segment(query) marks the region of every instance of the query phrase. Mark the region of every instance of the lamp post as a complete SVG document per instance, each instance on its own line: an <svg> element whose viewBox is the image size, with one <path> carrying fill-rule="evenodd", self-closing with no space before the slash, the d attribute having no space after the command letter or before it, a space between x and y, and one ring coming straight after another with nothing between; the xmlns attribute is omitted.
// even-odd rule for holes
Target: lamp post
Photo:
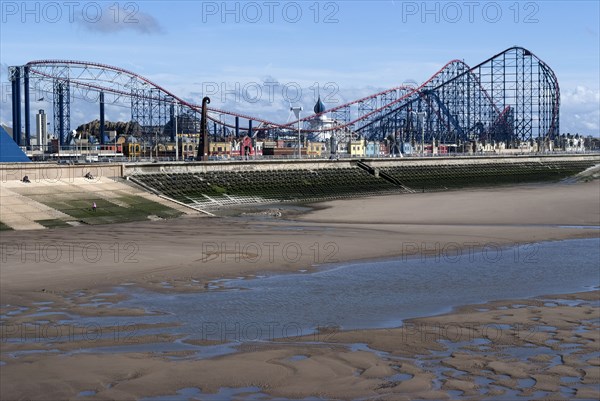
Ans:
<svg viewBox="0 0 600 401"><path fill-rule="evenodd" d="M158 132L155 128L155 139L156 153L156 157L157 161L159 160L158 145Z"/></svg>
<svg viewBox="0 0 600 401"><path fill-rule="evenodd" d="M301 158L301 139L300 118L300 113L303 109L302 106L297 106L295 107L290 107L290 110L294 112L295 116L298 120L298 157Z"/></svg>
<svg viewBox="0 0 600 401"><path fill-rule="evenodd" d="M422 131L422 137L421 146L422 144L421 151L421 155L423 158L424 154L424 137L425 123L425 119L427 114L425 111L421 112L412 111L411 109L411 113L416 114L414 115L421 116L422 118L422 127L421 125ZM433 149L432 147L432 151L433 153Z"/></svg>
<svg viewBox="0 0 600 401"><path fill-rule="evenodd" d="M178 103L176 100L174 108L174 116L175 122L174 120L175 140L175 161L179 161L179 153L178 142L179 144L178 137L178 125L177 121L178 117Z"/></svg>
<svg viewBox="0 0 600 401"><path fill-rule="evenodd" d="M76 148L76 152L75 152L78 161L80 160L79 147L81 141L81 137L83 132L81 132L74 135ZM83 153L82 151L81 153Z"/></svg>

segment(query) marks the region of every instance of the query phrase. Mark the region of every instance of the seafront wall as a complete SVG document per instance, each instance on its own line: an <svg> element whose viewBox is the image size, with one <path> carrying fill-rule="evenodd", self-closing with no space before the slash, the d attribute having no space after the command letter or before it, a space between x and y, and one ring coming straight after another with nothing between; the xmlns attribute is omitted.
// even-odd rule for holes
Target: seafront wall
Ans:
<svg viewBox="0 0 600 401"><path fill-rule="evenodd" d="M101 163L67 165L43 163L0 163L0 183L4 183L8 181L21 180L26 176L33 182L56 182L60 181L65 182L73 182L75 179L84 177L88 172L94 177L116 178L123 177L125 169L123 164L113 163L99 164Z"/></svg>
<svg viewBox="0 0 600 401"><path fill-rule="evenodd" d="M27 175L31 181L38 180L71 180L82 177L88 172L95 177L120 178L138 174L175 173L197 173L227 171L237 172L250 171L299 170L311 170L325 168L346 168L353 167L361 161L375 168L382 168L402 166L418 166L471 165L497 163L551 162L562 161L592 161L600 165L600 153L594 154L579 154L504 156L470 156L438 157L374 158L329 160L321 159L293 160L271 160L212 162L180 162L158 163L101 163L66 165L43 163L0 163L0 182L20 180Z"/></svg>
<svg viewBox="0 0 600 401"><path fill-rule="evenodd" d="M586 160L600 163L600 153L596 154L574 154L523 156L474 156L439 157L373 158L326 160L322 159L292 160L266 160L220 162L164 163L128 164L123 165L123 175L128 176L137 174L176 173L200 173L220 171L244 172L242 171L302 170L306 169L311 170L325 168L347 168L355 166L357 162L361 161L375 168L393 167L400 166L465 165L499 163L551 162L560 161L582 161Z"/></svg>

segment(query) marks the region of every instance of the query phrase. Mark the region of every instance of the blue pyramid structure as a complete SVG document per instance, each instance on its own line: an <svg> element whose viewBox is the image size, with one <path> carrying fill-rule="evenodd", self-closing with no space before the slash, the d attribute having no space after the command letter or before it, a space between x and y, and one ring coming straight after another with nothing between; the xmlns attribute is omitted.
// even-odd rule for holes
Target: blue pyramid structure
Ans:
<svg viewBox="0 0 600 401"><path fill-rule="evenodd" d="M0 126L0 163L30 162L31 161L21 149L17 145L11 137L4 128Z"/></svg>

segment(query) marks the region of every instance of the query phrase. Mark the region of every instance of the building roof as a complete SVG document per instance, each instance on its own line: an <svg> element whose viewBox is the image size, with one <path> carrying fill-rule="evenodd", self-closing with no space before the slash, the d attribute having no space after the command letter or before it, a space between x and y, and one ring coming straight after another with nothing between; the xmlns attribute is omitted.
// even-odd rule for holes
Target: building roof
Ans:
<svg viewBox="0 0 600 401"><path fill-rule="evenodd" d="M321 100L319 95L319 97L318 100L314 107L314 110L315 114L319 114L324 112L326 110L325 106Z"/></svg>

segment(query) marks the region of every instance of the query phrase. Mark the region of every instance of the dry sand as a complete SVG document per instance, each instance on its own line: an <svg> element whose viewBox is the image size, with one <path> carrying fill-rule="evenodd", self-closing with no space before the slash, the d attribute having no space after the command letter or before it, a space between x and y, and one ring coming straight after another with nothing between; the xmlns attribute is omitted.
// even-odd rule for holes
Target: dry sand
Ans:
<svg viewBox="0 0 600 401"><path fill-rule="evenodd" d="M3 233L1 241L0 299L3 319L0 399L72 399L82 391L96 392L85 399L133 399L146 396L174 394L184 387L199 387L205 392L216 392L221 387L258 387L261 391L275 396L298 398L311 396L345 399L372 397L379 399L443 399L457 393L482 398L479 388L485 388L488 396L540 396L542 390L558 398L597 398L600 372L599 343L599 319L598 291L570 296L582 300L578 305L531 300L494 302L484 306L467 306L448 315L412 320L405 328L321 333L318 344L313 338L242 346L238 353L202 360L183 354L137 353L63 354L89 345L89 341L69 339L52 343L15 341L14 329L40 319L31 315L41 304L32 303L53 301L46 325L68 318L66 312L87 316L141 316L145 311L84 306L98 294L124 282L165 292L202 291L216 279L316 268L324 263L418 254L423 249L442 249L446 243L477 249L491 243L501 246L537 241L598 236L598 229L582 229L575 226L600 226L600 181L583 184L528 186L441 193L400 195L318 203L316 211L286 219L188 217L167 221ZM506 348L529 345L550 350L536 355L516 350L506 355ZM168 336L138 337L138 343L174 341ZM127 345L123 338L103 339L102 345ZM369 348L353 352L343 344L366 343ZM56 349L53 353L15 353L20 351ZM123 296L108 296L107 302L117 302ZM567 351L561 344L577 344ZM439 342L447 337L453 344ZM295 354L307 357L294 360Z"/></svg>

